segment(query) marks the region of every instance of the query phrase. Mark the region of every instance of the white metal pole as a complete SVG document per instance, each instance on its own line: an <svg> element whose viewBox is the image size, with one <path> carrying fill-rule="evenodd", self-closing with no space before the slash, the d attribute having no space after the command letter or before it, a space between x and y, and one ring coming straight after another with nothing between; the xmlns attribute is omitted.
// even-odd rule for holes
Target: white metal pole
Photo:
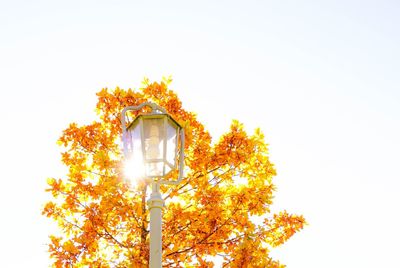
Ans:
<svg viewBox="0 0 400 268"><path fill-rule="evenodd" d="M150 257L149 268L162 268L162 207L164 206L164 202L162 198L161 194L159 190L159 184L153 181L152 186L152 192L150 197L148 201L148 205L150 212Z"/></svg>

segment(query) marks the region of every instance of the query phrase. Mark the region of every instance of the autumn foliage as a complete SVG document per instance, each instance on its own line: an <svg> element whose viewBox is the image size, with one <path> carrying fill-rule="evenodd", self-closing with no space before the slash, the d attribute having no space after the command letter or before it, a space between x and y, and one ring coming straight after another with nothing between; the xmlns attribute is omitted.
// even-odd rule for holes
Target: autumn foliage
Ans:
<svg viewBox="0 0 400 268"><path fill-rule="evenodd" d="M163 267L212 267L215 255L223 259L224 267L285 267L269 256L271 248L282 244L303 227L305 223L304 217L290 214L285 211L275 214L269 212L275 188L272 179L276 172L268 156L268 149L261 131L257 129L252 135L247 134L242 124L234 120L228 132L213 143L210 135L192 112L186 111L175 93L168 89L169 80L154 84L145 79L143 88L136 91L117 88L111 91L104 89L97 93L98 101L97 106L98 120L87 125L80 126L74 123L64 130L59 142L63 149L62 162L69 168L65 178L50 178L47 191L52 194L51 200L45 204L42 213L57 222L60 230L59 234L50 236L49 251L55 267L147 267L149 258L149 214L146 204L150 188L143 180L134 185L123 176L123 157L121 151L121 112L124 107L150 101L164 107L185 129L186 138L185 155L185 177L179 186L160 186L166 205L163 211Z"/></svg>

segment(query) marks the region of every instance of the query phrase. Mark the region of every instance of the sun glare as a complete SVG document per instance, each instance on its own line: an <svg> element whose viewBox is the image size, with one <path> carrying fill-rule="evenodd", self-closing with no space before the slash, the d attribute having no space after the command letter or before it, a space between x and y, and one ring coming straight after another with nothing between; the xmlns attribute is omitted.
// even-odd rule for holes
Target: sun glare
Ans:
<svg viewBox="0 0 400 268"><path fill-rule="evenodd" d="M130 180L133 185L136 185L139 180L143 178L145 174L145 170L142 159L137 158L135 159L130 159L125 161L124 166L124 174L126 179Z"/></svg>

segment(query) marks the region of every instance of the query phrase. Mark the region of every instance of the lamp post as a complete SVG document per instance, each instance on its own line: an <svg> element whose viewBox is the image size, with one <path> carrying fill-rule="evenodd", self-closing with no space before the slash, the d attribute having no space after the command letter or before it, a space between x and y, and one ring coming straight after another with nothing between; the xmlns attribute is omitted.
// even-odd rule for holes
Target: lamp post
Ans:
<svg viewBox="0 0 400 268"><path fill-rule="evenodd" d="M165 205L160 192L160 185L165 184L176 185L182 180L183 174L184 150L184 132L182 127L162 108L154 103L147 102L137 106L130 106L123 109L122 114L122 135L124 154L129 163L135 171L136 176L143 178L152 186L152 192L147 202L150 213L150 257L149 268L162 268L162 207ZM151 108L151 112L138 115L127 127L126 125L126 114L128 110L138 111L147 106ZM179 173L177 180L166 180L165 178L171 171L178 169Z"/></svg>

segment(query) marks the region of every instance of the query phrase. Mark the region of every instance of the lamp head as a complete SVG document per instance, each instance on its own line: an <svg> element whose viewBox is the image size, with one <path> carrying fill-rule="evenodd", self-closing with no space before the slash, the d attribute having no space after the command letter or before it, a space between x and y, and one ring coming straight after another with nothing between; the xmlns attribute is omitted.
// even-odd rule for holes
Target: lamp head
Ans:
<svg viewBox="0 0 400 268"><path fill-rule="evenodd" d="M177 169L179 163L180 174L178 181L182 178L183 160L184 138L183 127L161 108L155 110L153 106L153 111L148 114L142 114L138 116L126 128L123 120L123 139L125 156L131 163L131 168L135 167L137 174L133 172L136 176L152 180L158 179L161 182L173 184L175 183L161 180L173 171Z"/></svg>

